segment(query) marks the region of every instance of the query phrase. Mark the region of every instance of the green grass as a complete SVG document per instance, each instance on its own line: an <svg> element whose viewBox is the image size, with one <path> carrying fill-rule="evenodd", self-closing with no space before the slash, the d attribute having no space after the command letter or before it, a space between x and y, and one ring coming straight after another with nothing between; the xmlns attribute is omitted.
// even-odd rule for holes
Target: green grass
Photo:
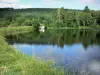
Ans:
<svg viewBox="0 0 100 75"><path fill-rule="evenodd" d="M11 46L6 43L8 42L5 42L5 40L4 36L7 34L11 33L15 33L19 31L26 31L31 29L31 27L12 27L8 28L0 28L0 75L64 75L64 71L62 70L58 71L57 68L53 67L52 68L53 62L49 61L47 61L37 60L37 59L33 57L25 56L25 55L20 53L19 51L15 49Z"/></svg>
<svg viewBox="0 0 100 75"><path fill-rule="evenodd" d="M11 34L15 34L18 33L16 34L24 32L28 32L33 29L35 29L31 26L21 26L19 27L6 27L0 28L0 36L3 36Z"/></svg>

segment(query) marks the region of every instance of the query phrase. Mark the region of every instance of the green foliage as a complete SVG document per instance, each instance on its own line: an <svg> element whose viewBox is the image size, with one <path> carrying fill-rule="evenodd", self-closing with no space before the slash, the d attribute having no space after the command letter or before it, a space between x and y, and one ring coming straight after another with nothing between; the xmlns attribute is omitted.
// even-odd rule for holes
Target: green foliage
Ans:
<svg viewBox="0 0 100 75"><path fill-rule="evenodd" d="M71 11L67 10L67 11L63 8L61 8L57 10L57 14L55 19L57 19L56 23L57 27L73 27L83 26L87 26L94 27L99 24L99 20L98 22L99 18L99 16L97 19L94 17L92 15L89 8L88 7L87 5L83 11L85 12L80 11L70 10ZM58 26L58 25L59 25L60 26Z"/></svg>
<svg viewBox="0 0 100 75"><path fill-rule="evenodd" d="M32 20L33 27L37 29L39 29L40 24L39 24L38 20Z"/></svg>
<svg viewBox="0 0 100 75"><path fill-rule="evenodd" d="M63 7L58 9L42 8L38 9L40 8L24 9L12 9L14 10L8 9L0 9L3 12L0 12L0 27L15 26L33 26L37 28L38 30L39 24L43 24L48 27L73 27L86 26L95 27L96 25L100 25L100 11L94 11L89 9L87 5L84 10L80 10L64 9ZM6 10L8 11L5 11Z"/></svg>
<svg viewBox="0 0 100 75"><path fill-rule="evenodd" d="M64 19L65 14L65 10L62 6L60 10L61 18L62 19Z"/></svg>
<svg viewBox="0 0 100 75"><path fill-rule="evenodd" d="M77 24L77 18L76 20L75 13L73 12L67 12L65 16L64 22L65 22L68 27L72 27L75 26L73 27L77 26L76 22Z"/></svg>
<svg viewBox="0 0 100 75"><path fill-rule="evenodd" d="M25 22L25 18L23 17L19 17L16 19L18 26L20 26ZM25 23L25 25L26 25L26 24Z"/></svg>
<svg viewBox="0 0 100 75"><path fill-rule="evenodd" d="M86 12L90 12L90 10L87 5L83 11Z"/></svg>
<svg viewBox="0 0 100 75"><path fill-rule="evenodd" d="M97 19L97 24L100 25L100 11L99 13L96 19Z"/></svg>
<svg viewBox="0 0 100 75"><path fill-rule="evenodd" d="M23 24L21 25L26 26L32 26L32 24L31 20L25 20Z"/></svg>
<svg viewBox="0 0 100 75"><path fill-rule="evenodd" d="M81 13L80 15L82 16L79 16L80 24L80 25L85 26L95 26L96 24L96 20L92 17L90 13Z"/></svg>

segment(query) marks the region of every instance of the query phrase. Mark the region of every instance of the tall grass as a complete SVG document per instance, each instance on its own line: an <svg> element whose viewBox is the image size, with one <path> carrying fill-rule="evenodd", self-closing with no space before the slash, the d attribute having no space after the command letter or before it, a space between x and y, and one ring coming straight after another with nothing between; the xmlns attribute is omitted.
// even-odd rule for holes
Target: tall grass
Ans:
<svg viewBox="0 0 100 75"><path fill-rule="evenodd" d="M52 62L46 62L39 60L37 60L33 57L24 56L24 55L20 53L15 49L7 44L4 40L5 39L0 37L0 74L3 75L64 75L64 73L61 69L61 71L57 71L57 70L56 68L52 68Z"/></svg>

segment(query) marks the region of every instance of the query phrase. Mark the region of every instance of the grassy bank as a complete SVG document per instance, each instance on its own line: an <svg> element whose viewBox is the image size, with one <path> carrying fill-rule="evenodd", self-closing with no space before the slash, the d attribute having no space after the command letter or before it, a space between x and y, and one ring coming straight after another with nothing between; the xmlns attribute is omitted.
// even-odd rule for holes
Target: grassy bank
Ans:
<svg viewBox="0 0 100 75"><path fill-rule="evenodd" d="M17 34L15 33L19 34L18 33L28 32L33 29L33 30L35 29L31 26L21 26L19 27L4 27L0 28L0 36L3 36L11 34Z"/></svg>
<svg viewBox="0 0 100 75"><path fill-rule="evenodd" d="M0 75L64 75L64 73L61 69L61 71L59 71L55 68L52 68L52 64L54 63L50 62L46 62L45 60L45 62L41 60L35 60L37 59L33 57L29 57L22 54L17 50L10 46L5 42L5 38L3 37L5 34L5 33L7 34L12 33L16 33L18 31L22 31L20 32L25 31L32 29L30 28L32 27L24 27L26 28L22 27L17 27L19 28L15 27L17 28L1 28L0 31Z"/></svg>
<svg viewBox="0 0 100 75"><path fill-rule="evenodd" d="M52 63L50 62L46 62L37 60L33 57L29 57L25 56L17 51L17 50L11 47L5 42L3 37L0 37L0 74L3 75L63 75L63 71L57 71L56 68L52 68Z"/></svg>

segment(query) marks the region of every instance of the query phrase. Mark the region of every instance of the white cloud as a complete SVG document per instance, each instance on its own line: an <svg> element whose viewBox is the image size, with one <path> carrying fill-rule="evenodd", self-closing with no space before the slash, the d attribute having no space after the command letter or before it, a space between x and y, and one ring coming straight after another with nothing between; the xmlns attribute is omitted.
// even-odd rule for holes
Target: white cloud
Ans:
<svg viewBox="0 0 100 75"><path fill-rule="evenodd" d="M32 8L32 5L28 4L26 5L18 5L17 8Z"/></svg>
<svg viewBox="0 0 100 75"><path fill-rule="evenodd" d="M60 0L45 0L43 1L47 4L59 4L64 3L63 0L62 1Z"/></svg>
<svg viewBox="0 0 100 75"><path fill-rule="evenodd" d="M12 4L4 3L0 3L0 8L11 7L15 8L17 4Z"/></svg>
<svg viewBox="0 0 100 75"><path fill-rule="evenodd" d="M9 8L7 7L12 8L16 8L14 9L21 8L32 8L32 5L28 4L24 5L18 4L4 4L0 3L0 8Z"/></svg>
<svg viewBox="0 0 100 75"><path fill-rule="evenodd" d="M4 7L15 8L32 8L32 5L28 4L19 4L20 2L20 0L0 0L0 8L6 8Z"/></svg>
<svg viewBox="0 0 100 75"><path fill-rule="evenodd" d="M0 0L0 3L17 3L21 0Z"/></svg>
<svg viewBox="0 0 100 75"><path fill-rule="evenodd" d="M84 3L89 4L93 3L93 4L97 1L95 0L80 0Z"/></svg>
<svg viewBox="0 0 100 75"><path fill-rule="evenodd" d="M80 3L88 4L93 5L91 4L96 5L100 5L100 0L80 0L81 2Z"/></svg>

